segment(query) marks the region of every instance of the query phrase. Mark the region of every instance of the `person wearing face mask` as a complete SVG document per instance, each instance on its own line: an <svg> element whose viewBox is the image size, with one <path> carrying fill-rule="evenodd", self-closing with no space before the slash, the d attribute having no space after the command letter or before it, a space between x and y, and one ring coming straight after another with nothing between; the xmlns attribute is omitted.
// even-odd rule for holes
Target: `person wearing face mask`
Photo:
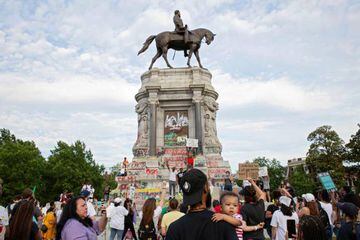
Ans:
<svg viewBox="0 0 360 240"><path fill-rule="evenodd" d="M211 195L206 175L201 170L193 168L187 171L182 178L180 182L180 186L183 192L183 204L189 208L187 214L174 222L169 227L166 236L166 240L175 240L179 239L186 240L198 239L217 240L234 240L238 239L234 229L231 224L224 221L213 222L212 219L214 213L207 208L211 208Z"/></svg>

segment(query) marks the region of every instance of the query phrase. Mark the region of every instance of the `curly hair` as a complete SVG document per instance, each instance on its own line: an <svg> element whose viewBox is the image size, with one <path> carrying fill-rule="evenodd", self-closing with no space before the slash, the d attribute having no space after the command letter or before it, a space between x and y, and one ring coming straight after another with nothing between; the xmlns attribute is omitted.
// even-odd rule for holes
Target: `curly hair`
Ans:
<svg viewBox="0 0 360 240"><path fill-rule="evenodd" d="M299 224L298 236L297 240L326 240L326 233L325 228L322 223L319 217L311 215L307 215L302 217L301 218Z"/></svg>

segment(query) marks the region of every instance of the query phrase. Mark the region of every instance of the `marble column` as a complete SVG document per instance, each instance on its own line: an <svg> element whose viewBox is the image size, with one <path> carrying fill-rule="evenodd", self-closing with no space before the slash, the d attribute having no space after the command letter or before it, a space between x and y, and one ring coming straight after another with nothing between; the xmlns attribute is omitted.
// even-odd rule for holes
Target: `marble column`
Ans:
<svg viewBox="0 0 360 240"><path fill-rule="evenodd" d="M190 86L193 91L193 101L195 108L195 138L198 139L198 153L202 153L203 151L202 146L203 148L203 132L201 112L202 112L201 107L202 96L202 92L204 88L204 85L200 84L195 84Z"/></svg>
<svg viewBox="0 0 360 240"><path fill-rule="evenodd" d="M156 115L158 102L158 98L157 94L160 89L160 87L156 86L152 86L150 87L146 87L147 92L148 90L149 97L148 99L150 111L150 117L149 126L150 124L149 131L149 155L152 156L156 156L156 133L157 129L156 128L157 124L156 121L157 117Z"/></svg>

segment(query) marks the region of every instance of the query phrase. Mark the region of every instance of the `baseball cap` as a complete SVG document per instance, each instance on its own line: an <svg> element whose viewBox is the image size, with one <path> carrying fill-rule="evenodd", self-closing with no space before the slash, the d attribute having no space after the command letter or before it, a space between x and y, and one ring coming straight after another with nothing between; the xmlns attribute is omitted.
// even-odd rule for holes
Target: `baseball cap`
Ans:
<svg viewBox="0 0 360 240"><path fill-rule="evenodd" d="M91 194L90 193L88 190L85 190L81 191L80 195L83 197L87 197Z"/></svg>
<svg viewBox="0 0 360 240"><path fill-rule="evenodd" d="M279 202L287 206L288 208L290 206L291 202L291 198L290 198L286 196L282 196L279 198Z"/></svg>
<svg viewBox="0 0 360 240"><path fill-rule="evenodd" d="M305 193L307 194L303 194L302 197L307 202L315 201L315 199L314 195L310 193Z"/></svg>
<svg viewBox="0 0 360 240"><path fill-rule="evenodd" d="M338 202L340 203L337 203L337 207L344 213L349 216L355 216L357 215L359 210L355 204L347 202L342 203Z"/></svg>
<svg viewBox="0 0 360 240"><path fill-rule="evenodd" d="M120 203L121 202L121 198L118 197L114 199L114 203Z"/></svg>
<svg viewBox="0 0 360 240"><path fill-rule="evenodd" d="M186 172L183 176L180 181L180 186L183 192L183 204L186 206L190 205L191 206L198 203L202 201L202 195L204 188L205 185L207 181L207 177L206 176L201 170L193 168Z"/></svg>

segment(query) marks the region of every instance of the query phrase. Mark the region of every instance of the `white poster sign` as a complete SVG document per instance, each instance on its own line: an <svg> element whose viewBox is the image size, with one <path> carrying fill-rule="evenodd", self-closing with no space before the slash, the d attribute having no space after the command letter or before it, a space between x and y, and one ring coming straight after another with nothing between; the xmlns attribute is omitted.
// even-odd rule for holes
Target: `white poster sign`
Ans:
<svg viewBox="0 0 360 240"><path fill-rule="evenodd" d="M259 167L259 177L269 176L268 175L268 170L266 166L264 167Z"/></svg>
<svg viewBox="0 0 360 240"><path fill-rule="evenodd" d="M187 138L186 141L186 147L190 147L197 148L198 146L198 139Z"/></svg>

